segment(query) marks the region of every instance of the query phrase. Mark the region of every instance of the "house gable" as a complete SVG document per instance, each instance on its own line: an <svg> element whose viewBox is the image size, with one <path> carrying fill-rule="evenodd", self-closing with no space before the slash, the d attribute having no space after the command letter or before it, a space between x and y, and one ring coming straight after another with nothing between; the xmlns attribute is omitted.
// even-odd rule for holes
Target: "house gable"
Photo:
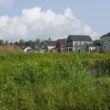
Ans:
<svg viewBox="0 0 110 110"><path fill-rule="evenodd" d="M110 33L104 35L100 38L101 48L104 52L110 52Z"/></svg>
<svg viewBox="0 0 110 110"><path fill-rule="evenodd" d="M80 51L78 50L82 51L85 51L86 44L92 44L93 42L90 36L84 35L69 35L67 39L67 44L66 42L67 50Z"/></svg>
<svg viewBox="0 0 110 110"><path fill-rule="evenodd" d="M59 53L60 52L65 51L66 45L66 39L58 39L56 45L56 47Z"/></svg>
<svg viewBox="0 0 110 110"><path fill-rule="evenodd" d="M66 46L69 47L73 47L73 41L71 37L69 35L66 42Z"/></svg>
<svg viewBox="0 0 110 110"><path fill-rule="evenodd" d="M70 35L67 37L72 39L72 41L80 41L83 42L81 41L86 42L92 42L92 40L90 36L86 35Z"/></svg>

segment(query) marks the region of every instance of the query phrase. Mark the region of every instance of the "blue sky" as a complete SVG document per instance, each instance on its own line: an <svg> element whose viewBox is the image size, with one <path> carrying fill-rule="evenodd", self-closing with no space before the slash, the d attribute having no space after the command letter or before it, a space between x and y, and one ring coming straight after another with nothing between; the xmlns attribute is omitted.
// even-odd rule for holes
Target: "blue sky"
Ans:
<svg viewBox="0 0 110 110"><path fill-rule="evenodd" d="M23 9L30 9L36 7L40 7L44 13L45 11L49 9L51 10L56 14L64 14L64 11L69 8L74 16L79 20L80 20L82 25L86 25L86 24L90 26L91 30L92 30L97 33L97 35L98 37L110 31L109 25L110 17L109 10L110 12L110 0L7 0L11 2L10 5L6 3L2 4L1 2L2 8L0 8L0 16L3 16L8 15L9 17L20 16L21 16ZM0 1L4 1L5 0L0 0Z"/></svg>

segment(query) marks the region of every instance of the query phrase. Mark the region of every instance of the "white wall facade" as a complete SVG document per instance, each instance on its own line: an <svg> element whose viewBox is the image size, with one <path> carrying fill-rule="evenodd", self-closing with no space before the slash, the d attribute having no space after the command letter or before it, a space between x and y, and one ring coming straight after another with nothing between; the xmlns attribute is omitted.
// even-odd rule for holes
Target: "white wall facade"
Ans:
<svg viewBox="0 0 110 110"><path fill-rule="evenodd" d="M92 44L94 42L82 41L73 41L73 51L75 51L86 52L86 45L88 44Z"/></svg>

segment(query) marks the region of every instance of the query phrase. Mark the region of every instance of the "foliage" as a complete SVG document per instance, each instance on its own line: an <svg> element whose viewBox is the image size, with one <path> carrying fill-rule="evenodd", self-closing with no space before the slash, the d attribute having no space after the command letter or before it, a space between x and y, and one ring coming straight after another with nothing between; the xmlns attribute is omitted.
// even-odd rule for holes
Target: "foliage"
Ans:
<svg viewBox="0 0 110 110"><path fill-rule="evenodd" d="M83 63L87 61L93 62L97 59L101 60L105 58L110 58L109 55L103 54L91 54L93 55L87 54L78 54L74 53L68 54L27 54L22 53L18 54L13 54L9 53L11 54L0 54L0 109L3 110L109 110L110 100L110 78L105 76L101 77L95 77L89 74L85 67Z"/></svg>

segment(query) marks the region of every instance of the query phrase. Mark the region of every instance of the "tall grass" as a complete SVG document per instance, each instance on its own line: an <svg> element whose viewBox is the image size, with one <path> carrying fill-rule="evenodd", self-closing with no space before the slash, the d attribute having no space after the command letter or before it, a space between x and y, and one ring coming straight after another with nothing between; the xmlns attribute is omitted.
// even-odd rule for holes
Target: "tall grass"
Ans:
<svg viewBox="0 0 110 110"><path fill-rule="evenodd" d="M85 54L81 55L77 54L26 54L20 53L22 54L1 54L0 57L0 63L1 61L0 68L0 110L109 110L109 104L110 98L109 94L110 90L110 85L109 81L110 81L109 77L104 77L96 78L88 73L82 62L89 59L99 59L104 57L102 56L107 56L105 57L109 58L109 55L93 55Z"/></svg>

